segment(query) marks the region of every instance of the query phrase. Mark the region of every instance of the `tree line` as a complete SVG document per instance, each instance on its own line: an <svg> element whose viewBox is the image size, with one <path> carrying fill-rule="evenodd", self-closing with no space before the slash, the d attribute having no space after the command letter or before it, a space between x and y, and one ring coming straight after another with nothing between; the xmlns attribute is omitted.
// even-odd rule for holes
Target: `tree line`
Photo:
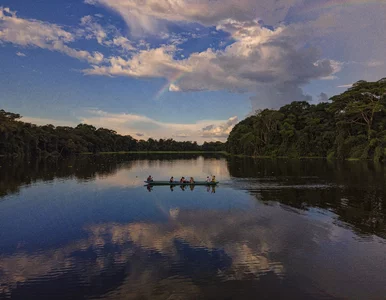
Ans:
<svg viewBox="0 0 386 300"><path fill-rule="evenodd" d="M46 125L40 126L20 121L21 117L19 114L8 112L4 110L0 110L0 155L35 156L67 156L73 154L91 152L91 153L108 152L135 151L225 151L225 144L220 142L206 142L202 145L198 145L197 142L185 141L180 142L172 139L159 139L137 140L129 135L120 135L114 130L103 128L97 128L91 125L85 124L80 124L75 127Z"/></svg>
<svg viewBox="0 0 386 300"><path fill-rule="evenodd" d="M226 143L216 142L206 142L202 145L189 141L178 142L172 139L159 139L137 140L129 135L121 135L113 130L95 127L87 124L80 124L75 127L46 125L40 126L20 121L21 115L0 110L0 155L61 156L87 152L95 153L104 152L139 151L226 151L232 154L239 154L252 156L323 157L342 159L354 158L359 159L373 159L381 162L386 156L386 77L376 82L359 81L342 94L332 97L329 102L325 102L314 105L304 101L296 102L286 105L277 110L267 109L257 111L255 115L251 116L240 122L234 127L229 136Z"/></svg>
<svg viewBox="0 0 386 300"><path fill-rule="evenodd" d="M257 111L255 115L251 116L240 122L234 127L229 136L226 145L226 150L232 154L240 154L253 156L288 157L324 157L342 159L373 159L381 162L386 156L386 77L376 82L358 81L344 93L332 97L330 101L313 105L307 102L293 102L277 110L267 109Z"/></svg>

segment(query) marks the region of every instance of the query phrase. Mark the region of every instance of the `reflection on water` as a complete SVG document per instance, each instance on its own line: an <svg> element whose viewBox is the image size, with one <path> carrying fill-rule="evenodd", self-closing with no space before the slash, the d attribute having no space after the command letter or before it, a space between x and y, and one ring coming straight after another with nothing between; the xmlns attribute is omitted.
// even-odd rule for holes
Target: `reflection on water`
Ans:
<svg viewBox="0 0 386 300"><path fill-rule="evenodd" d="M300 209L306 210L312 207L318 207L336 213L340 220L352 226L353 230L367 234L371 233L386 238L386 221L385 217L386 205L386 183L385 166L381 164L375 164L371 162L331 162L323 160L254 160L237 159L228 161L228 165L231 175L237 178L237 188L247 190L261 201L278 201L283 204Z"/></svg>
<svg viewBox="0 0 386 300"><path fill-rule="evenodd" d="M257 297L270 298L324 299L332 298L381 299L386 293L386 280L385 179L383 166L365 162L335 163L322 160L259 160L190 155L174 156L136 156L112 155L108 156L88 156L66 160L18 161L1 161L0 188L0 298L30 299L253 299ZM149 175L161 180L180 176L202 178L214 174L220 181L219 187L195 186L144 186L143 180Z"/></svg>
<svg viewBox="0 0 386 300"><path fill-rule="evenodd" d="M175 191L175 189L179 189L182 191L189 191L193 192L196 187L196 185L181 185L175 184L173 185L169 185L169 188L171 192ZM216 186L212 185L213 186L205 186L207 192L210 193L215 193L216 191ZM150 192L152 192L154 188L154 187L159 188L164 188L164 186L157 186L149 185L145 185L147 190ZM198 187L201 188L202 188L202 186Z"/></svg>

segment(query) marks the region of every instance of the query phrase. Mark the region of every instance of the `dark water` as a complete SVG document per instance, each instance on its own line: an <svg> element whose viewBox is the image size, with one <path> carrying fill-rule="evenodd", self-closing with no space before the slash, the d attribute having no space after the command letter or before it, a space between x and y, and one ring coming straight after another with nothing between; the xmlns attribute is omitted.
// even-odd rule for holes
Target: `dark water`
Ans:
<svg viewBox="0 0 386 300"><path fill-rule="evenodd" d="M386 212L385 167L368 162L351 162L337 163L320 160L260 160L194 156L127 156L112 155L96 157L90 156L65 160L19 161L0 160L0 298L25 299L282 299L386 299ZM171 189L167 186L157 186L150 190L143 186L143 181L150 173L156 179L167 179L171 176L192 176L199 179L215 173L221 184L214 189L203 186Z"/></svg>

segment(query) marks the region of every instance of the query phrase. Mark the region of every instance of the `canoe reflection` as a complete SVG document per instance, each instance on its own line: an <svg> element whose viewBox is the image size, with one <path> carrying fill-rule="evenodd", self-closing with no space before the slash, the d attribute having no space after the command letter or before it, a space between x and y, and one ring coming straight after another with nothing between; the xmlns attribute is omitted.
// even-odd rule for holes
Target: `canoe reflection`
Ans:
<svg viewBox="0 0 386 300"><path fill-rule="evenodd" d="M177 186L183 191L187 190L194 191L194 190L196 186L194 185L181 185L175 184L177 185L170 185L169 187L171 192L173 192ZM213 186L206 186L206 191L209 193L216 193L216 186L212 185ZM154 186L152 185L145 185L147 189L149 192L153 191ZM188 189L186 188L189 187Z"/></svg>

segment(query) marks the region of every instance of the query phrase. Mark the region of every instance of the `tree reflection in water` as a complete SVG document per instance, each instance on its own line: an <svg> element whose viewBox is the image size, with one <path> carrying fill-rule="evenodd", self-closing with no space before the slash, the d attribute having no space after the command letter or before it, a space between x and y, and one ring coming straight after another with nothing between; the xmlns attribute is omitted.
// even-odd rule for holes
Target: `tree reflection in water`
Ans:
<svg viewBox="0 0 386 300"><path fill-rule="evenodd" d="M373 238L372 234L385 239L385 184L384 167L370 162L330 162L323 160L261 160L232 158L222 159L220 164L208 158L217 175L222 172L224 178L216 194L216 187L148 187L150 194L143 187L143 180L138 179L138 189L142 194L114 187L125 187L126 181L118 182L119 176L138 176L131 171L149 168L162 170L161 174L179 164L183 170L200 162L200 156L181 156L177 164L175 159L166 155L145 157L118 155L104 156L86 156L57 160L15 161L1 161L0 194L6 205L13 200L8 195L19 193L20 187L41 181L53 181L57 179L76 180L80 185L92 182L107 184L111 198L105 206L97 207L104 199L90 200L99 195L89 190L83 191L90 196L83 206L77 206L79 199L64 203L76 208L89 209L83 220L85 225L75 228L78 211L60 212L67 231L82 232L45 247L24 245L23 239L7 248L0 248L0 296L22 299L81 299L85 298L122 299L188 299L207 298L212 299L253 298L259 295L275 299L284 297L301 299L338 297L349 298L353 296L375 298L385 291L384 285L370 279L364 280L360 274L351 270L361 270L383 279L384 240ZM125 221L124 216L135 210L139 210L132 221ZM47 217L44 212L36 212L35 222ZM199 173L210 174L204 164L199 166ZM357 239L362 235L370 238L365 244ZM21 224L24 220L12 220L12 224ZM44 236L44 240L54 237Z"/></svg>

